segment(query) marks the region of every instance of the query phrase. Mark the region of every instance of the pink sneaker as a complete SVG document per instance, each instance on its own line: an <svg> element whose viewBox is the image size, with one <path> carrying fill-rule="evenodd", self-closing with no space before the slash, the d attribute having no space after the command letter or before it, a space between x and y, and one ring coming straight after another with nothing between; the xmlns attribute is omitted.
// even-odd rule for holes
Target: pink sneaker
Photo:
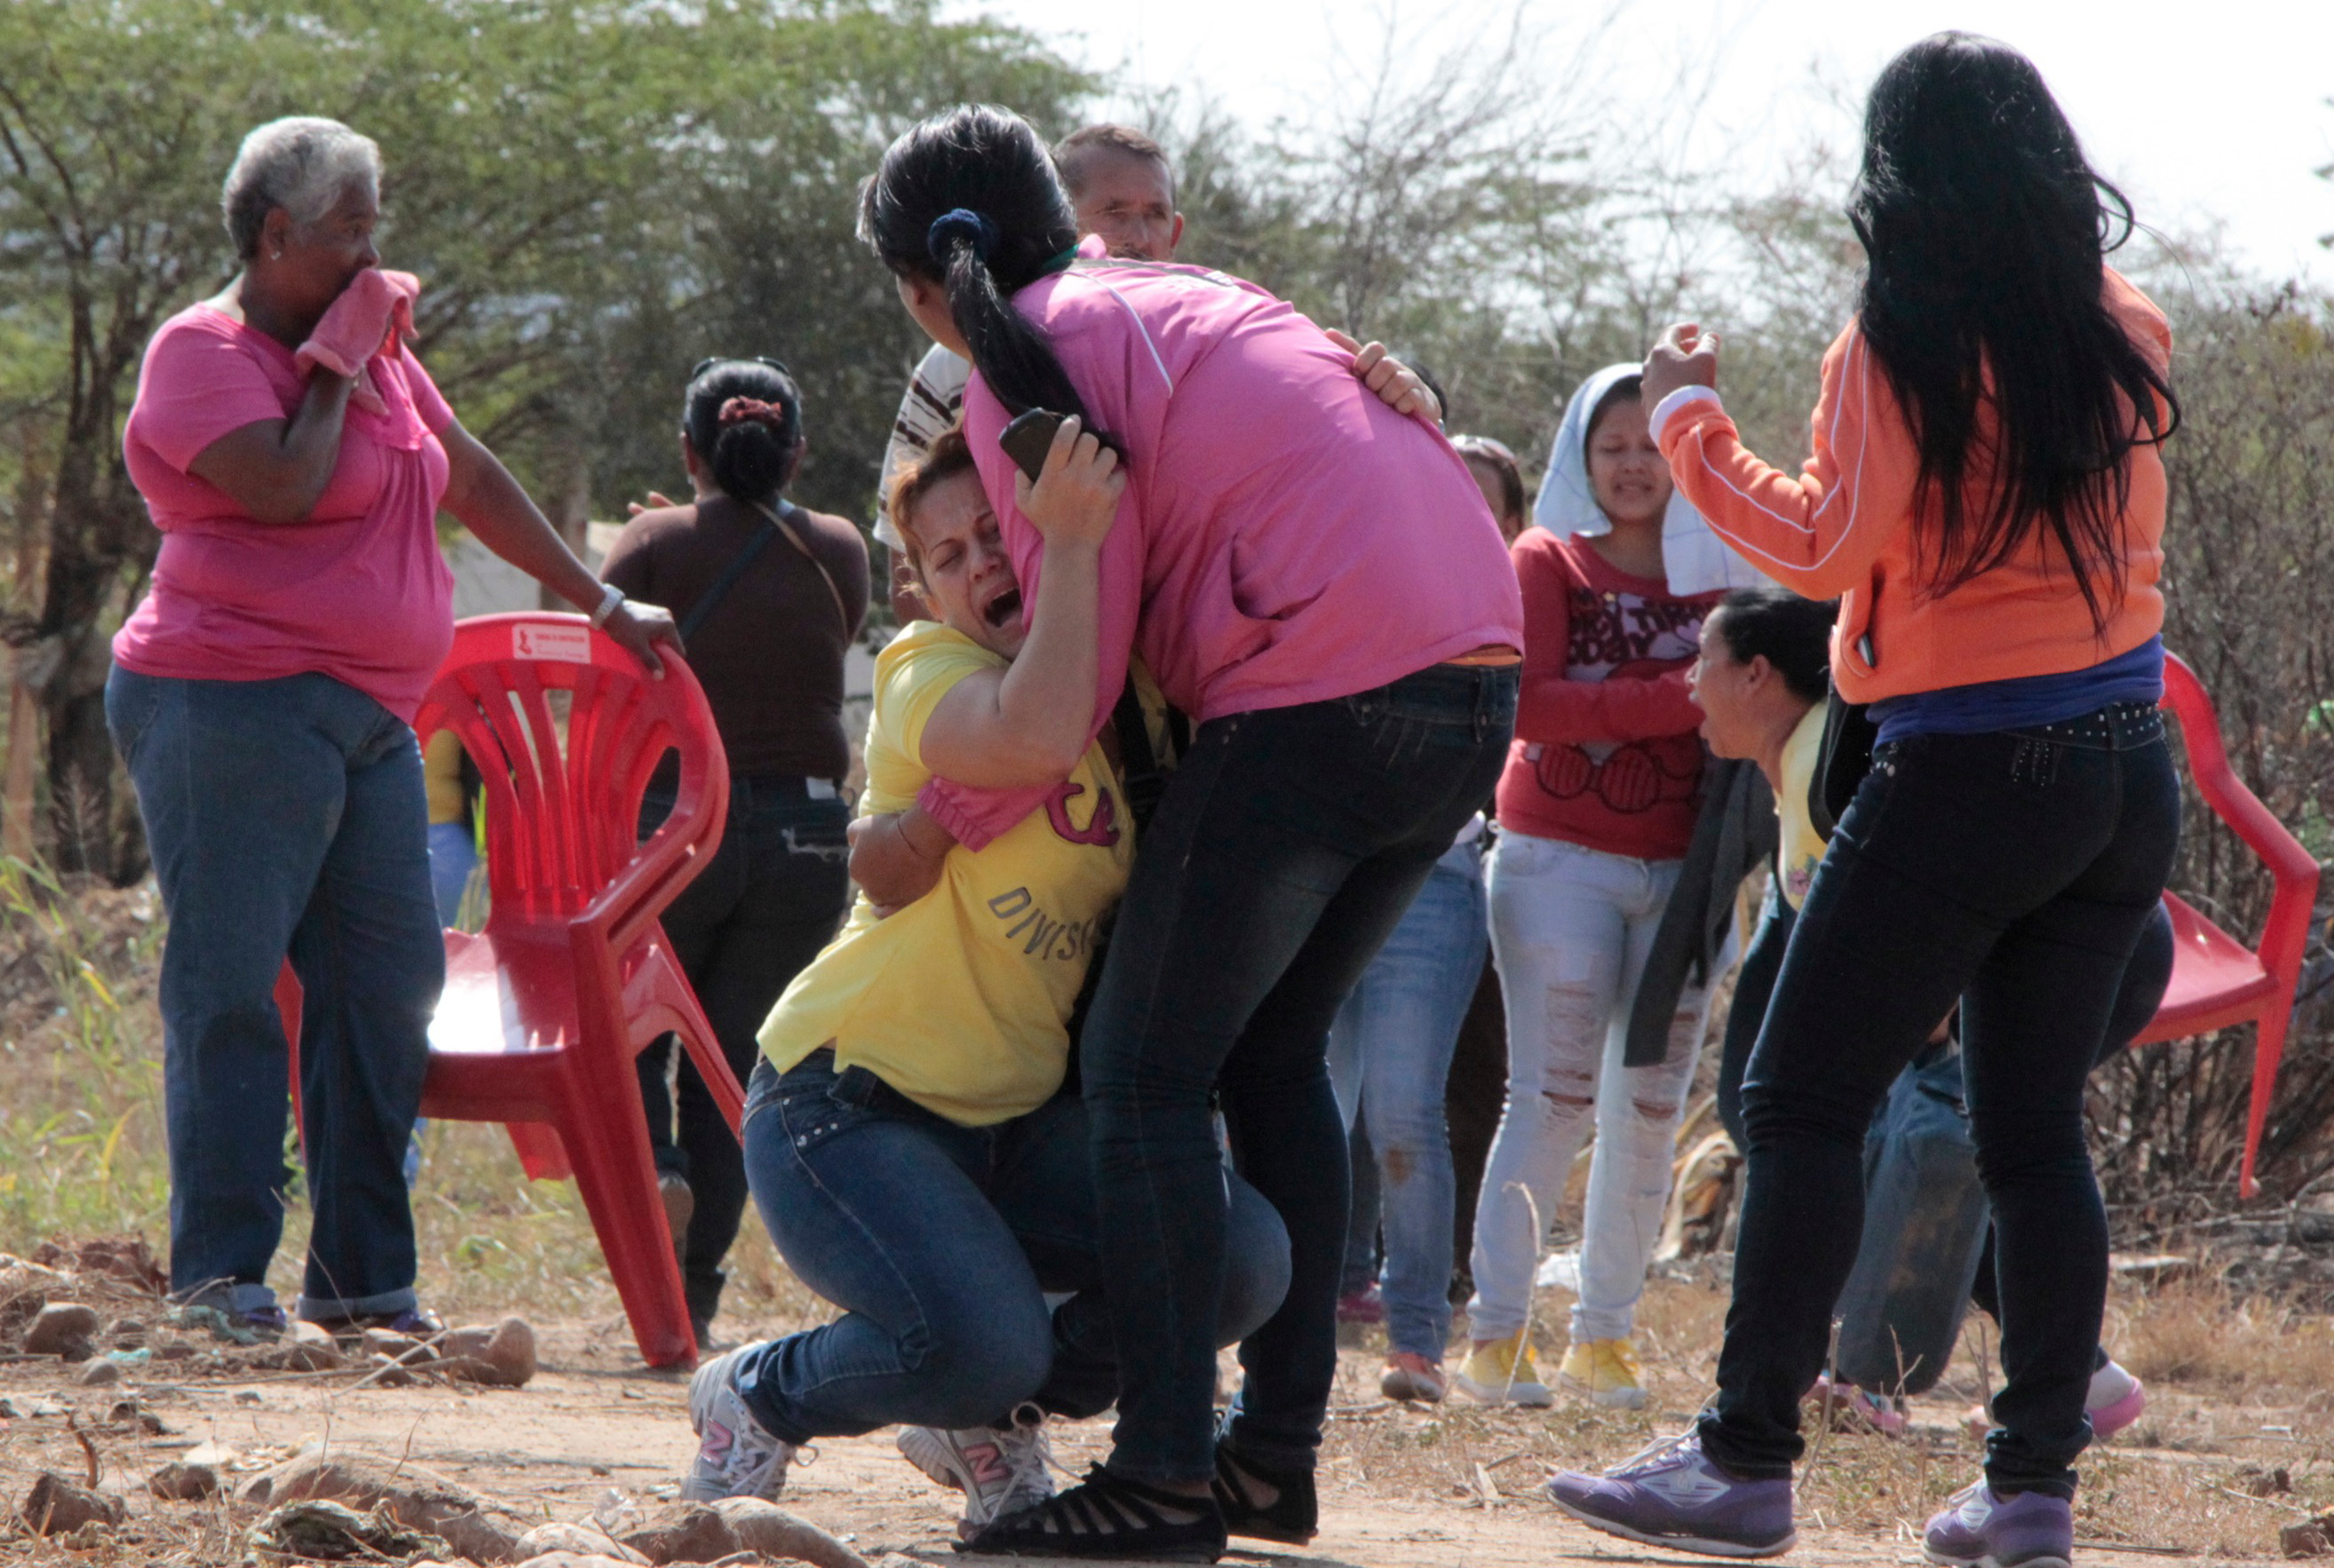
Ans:
<svg viewBox="0 0 2334 1568"><path fill-rule="evenodd" d="M2092 1376L2085 1409L2090 1420L2095 1440L2103 1440L2134 1424L2144 1411L2146 1403L2145 1388L2140 1380L2111 1359Z"/></svg>
<svg viewBox="0 0 2334 1568"><path fill-rule="evenodd" d="M1337 1303L1336 1318L1339 1323L1370 1324L1382 1323L1384 1320L1384 1310L1379 1284L1373 1283L1363 1291L1341 1298Z"/></svg>
<svg viewBox="0 0 2334 1568"><path fill-rule="evenodd" d="M1825 1419L1831 1430L1845 1432L1870 1431L1890 1438L1902 1438L1907 1427L1907 1419L1895 1402L1846 1381L1833 1382L1828 1375L1821 1375L1806 1397L1806 1402L1815 1407L1818 1419Z"/></svg>

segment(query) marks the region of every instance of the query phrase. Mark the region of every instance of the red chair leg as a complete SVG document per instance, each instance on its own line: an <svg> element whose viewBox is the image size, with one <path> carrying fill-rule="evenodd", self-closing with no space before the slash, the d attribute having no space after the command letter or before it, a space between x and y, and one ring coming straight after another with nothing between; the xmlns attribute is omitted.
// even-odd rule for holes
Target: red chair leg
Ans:
<svg viewBox="0 0 2334 1568"><path fill-rule="evenodd" d="M304 1158L304 1136L300 1057L300 1044L304 991L287 957L281 967L273 996L283 1021L288 1047L290 1103L296 1139Z"/></svg>
<svg viewBox="0 0 2334 1568"><path fill-rule="evenodd" d="M564 1180L574 1174L573 1165L555 1128L542 1122L515 1121L505 1124L526 1176L531 1180Z"/></svg>
<svg viewBox="0 0 2334 1568"><path fill-rule="evenodd" d="M690 1365L698 1356L683 1287L661 1195L636 1082L626 1071L621 1082L568 1082L561 1123L561 1139L643 1359L651 1366Z"/></svg>
<svg viewBox="0 0 2334 1568"><path fill-rule="evenodd" d="M2258 1022L2256 1052L2240 1180L2240 1197L2250 1200L2260 1189L2254 1172L2259 1146L2264 1132L2291 1015L2290 1007L2274 1007Z"/></svg>
<svg viewBox="0 0 2334 1568"><path fill-rule="evenodd" d="M742 1148L743 1092L710 1028L700 1021L676 1032L712 1099Z"/></svg>

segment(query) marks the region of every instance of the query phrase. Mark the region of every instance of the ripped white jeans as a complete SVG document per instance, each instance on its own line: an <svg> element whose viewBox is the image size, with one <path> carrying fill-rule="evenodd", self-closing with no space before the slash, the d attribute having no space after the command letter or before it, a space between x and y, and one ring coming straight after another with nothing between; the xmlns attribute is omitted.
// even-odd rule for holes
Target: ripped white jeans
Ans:
<svg viewBox="0 0 2334 1568"><path fill-rule="evenodd" d="M1627 1337L1663 1221L1672 1177L1675 1136L1696 1067L1710 1005L1710 988L1687 988L1671 1022L1668 1057L1659 1064L1632 1069L1620 1066L1633 999L1682 862L1640 861L1507 830L1490 855L1488 886L1491 945L1507 1010L1509 1101L1490 1155L1478 1207L1471 1264L1476 1294L1469 1307L1469 1332L1478 1342L1504 1338L1523 1328L1537 1265L1573 1161L1594 1124L1596 1133L1585 1207L1579 1294L1570 1322L1573 1342ZM1730 936L1718 972L1733 961L1735 939Z"/></svg>

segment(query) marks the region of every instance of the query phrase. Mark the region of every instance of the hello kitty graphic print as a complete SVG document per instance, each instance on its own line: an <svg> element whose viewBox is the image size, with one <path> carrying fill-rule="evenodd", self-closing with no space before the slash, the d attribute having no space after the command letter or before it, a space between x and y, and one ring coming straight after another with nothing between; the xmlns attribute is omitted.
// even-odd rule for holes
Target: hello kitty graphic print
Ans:
<svg viewBox="0 0 2334 1568"><path fill-rule="evenodd" d="M1664 582L1617 571L1587 542L1532 528L1513 547L1526 613L1526 655L1516 736L1498 792L1499 819L1507 829L1644 860L1675 860L1686 852L1697 812L1704 755L1685 673L1698 653L1702 620L1719 595L1673 596Z"/></svg>

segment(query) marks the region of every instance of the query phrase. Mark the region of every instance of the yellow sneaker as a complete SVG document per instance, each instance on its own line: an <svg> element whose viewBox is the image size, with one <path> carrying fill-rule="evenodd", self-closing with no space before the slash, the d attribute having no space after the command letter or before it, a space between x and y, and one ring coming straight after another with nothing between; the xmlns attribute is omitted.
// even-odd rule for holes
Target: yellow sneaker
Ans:
<svg viewBox="0 0 2334 1568"><path fill-rule="evenodd" d="M1559 1381L1568 1390L1585 1395L1594 1404L1604 1408L1635 1409L1644 1408L1648 1397L1642 1384L1641 1366L1632 1342L1625 1338L1571 1343L1559 1368Z"/></svg>
<svg viewBox="0 0 2334 1568"><path fill-rule="evenodd" d="M1547 1408L1554 1402L1551 1392L1539 1380L1532 1352L1522 1330L1507 1339L1477 1344L1463 1364L1450 1377L1452 1384L1477 1400L1492 1405L1510 1403L1531 1408Z"/></svg>

